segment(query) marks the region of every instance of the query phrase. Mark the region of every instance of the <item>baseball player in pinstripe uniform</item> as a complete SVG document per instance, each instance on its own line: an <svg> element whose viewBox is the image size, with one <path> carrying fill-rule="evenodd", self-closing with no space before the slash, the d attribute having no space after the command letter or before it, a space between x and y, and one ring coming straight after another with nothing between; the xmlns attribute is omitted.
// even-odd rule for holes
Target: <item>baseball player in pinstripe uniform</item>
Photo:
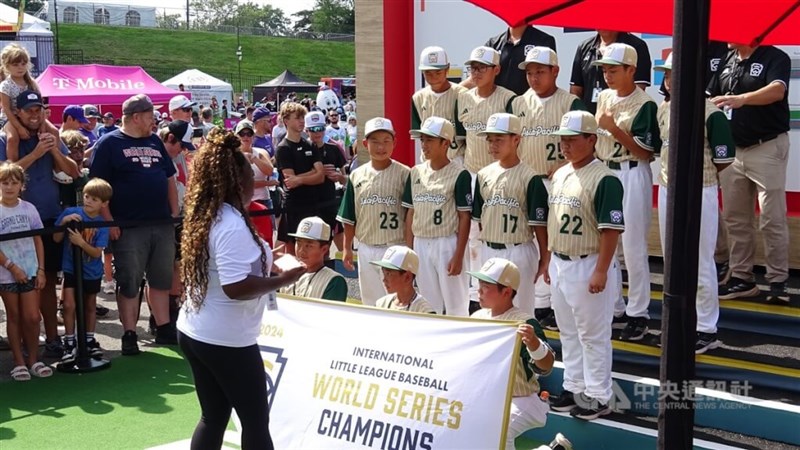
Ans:
<svg viewBox="0 0 800 450"><path fill-rule="evenodd" d="M485 129L487 121L492 114L500 112L510 112L511 102L515 96L513 92L495 84L495 80L500 70L500 55L495 49L482 46L474 49L465 65L469 68L471 80L475 82L475 87L459 94L456 104L456 138L466 142L464 161L465 166L472 176L474 192L475 177L478 171L490 164L492 160L486 140L477 134ZM478 228L474 226L470 229L469 250L469 268L474 271L480 267L480 245L478 241ZM470 293L471 300L477 300L477 292L473 283Z"/></svg>
<svg viewBox="0 0 800 450"><path fill-rule="evenodd" d="M599 95L596 117L599 126L596 149L597 155L620 179L624 187L624 207L627 218L627 228L621 239L625 263L628 271L628 303L626 309L628 322L621 335L622 340L641 340L647 334L648 309L650 298L650 278L647 245L649 229L652 216L652 175L650 164L654 154L660 150L661 142L657 121L657 105L643 90L637 89L634 79L637 62L637 51L627 44L615 43L606 47L603 57L592 64L602 67L604 78L609 87Z"/></svg>
<svg viewBox="0 0 800 450"><path fill-rule="evenodd" d="M414 285L415 278L419 272L420 268L418 255L410 248L403 246L393 246L388 248L380 260L369 263L380 268L385 289L389 294L377 300L376 307L380 308L411 312L426 313L437 313L426 299L415 290Z"/></svg>
<svg viewBox="0 0 800 450"><path fill-rule="evenodd" d="M296 282L282 288L280 292L297 296L346 302L348 290L346 281L342 275L324 265L326 256L330 250L331 232L330 226L319 217L314 216L303 219L298 226L296 233L288 234L296 239L295 252L296 258L307 266L307 271Z"/></svg>
<svg viewBox="0 0 800 450"><path fill-rule="evenodd" d="M502 258L489 258L478 271L468 273L479 282L479 298L481 309L472 314L473 318L520 322L517 331L525 347L520 349L520 361L516 364L505 449L513 450L515 438L527 430L533 428L543 427L546 423L547 405L539 396L540 388L537 377L549 375L554 362L554 353L547 343L542 327L529 313L514 306L513 301L520 287L520 270L513 262Z"/></svg>
<svg viewBox="0 0 800 450"><path fill-rule="evenodd" d="M412 168L403 193L403 206L407 208L406 225L406 244L425 256L420 263L420 271L417 277L419 289L432 305L438 314L445 313L456 316L467 316L469 308L468 295L468 280L462 271L464 255L469 235L472 200L471 177L459 162L448 160L447 151L454 137L454 128L450 121L442 117L432 116L425 120L419 129L411 131L412 136L421 140L421 145L426 161Z"/></svg>
<svg viewBox="0 0 800 450"><path fill-rule="evenodd" d="M379 270L367 262L381 259L388 246L404 243L404 221L406 212L401 203L403 190L410 171L408 167L390 158L395 147L395 132L389 119L378 117L368 121L365 126L365 138L363 143L370 155L370 163L359 167L351 173L338 214L336 219L344 224L343 263L348 270L353 270L353 237L357 238L359 242L358 251L361 262L358 266L359 282L362 302L367 305L374 306L376 300L386 294Z"/></svg>
<svg viewBox="0 0 800 450"><path fill-rule="evenodd" d="M719 308L718 288L715 284L717 277L714 255L716 243L719 213L718 192L718 172L724 169L733 162L735 154L735 145L729 122L725 114L710 101L705 100L705 135L703 151L703 185L700 240L699 245L698 280L696 305L697 321L697 330L696 353L703 353L720 345L716 337ZM662 142L661 153L661 168L658 178L659 185L658 210L662 249L666 252L665 243L666 221L666 207L668 200L668 179L667 175L669 148L670 101L666 100L658 107L658 119ZM671 88L672 54L670 54L663 65L654 67L655 70L664 72L664 88L669 92Z"/></svg>
<svg viewBox="0 0 800 450"><path fill-rule="evenodd" d="M535 174L550 177L555 170L566 162L560 152L560 142L557 136L550 135L558 129L563 114L571 110L586 110L580 98L557 87L556 82L559 72L558 58L555 51L547 47L534 47L527 52L525 61L521 62L518 67L525 72L530 89L521 96L515 98L512 102L512 113L520 118L522 125L522 135L518 152L521 160L531 168ZM551 307L549 285L542 279L537 279L535 287L535 315L544 328L553 330L557 329L554 313Z"/></svg>
<svg viewBox="0 0 800 450"><path fill-rule="evenodd" d="M533 242L533 209L529 204L533 200L534 172L518 158L517 150L520 141L521 125L519 117L506 113L492 114L487 123L486 129L480 133L487 140L494 162L477 173L472 218L480 224L481 256L483 262L495 256L513 261L523 275L514 304L523 311L529 314L534 312L534 290L535 274L540 270L538 252ZM546 241L537 236L540 248L546 248Z"/></svg>
<svg viewBox="0 0 800 450"><path fill-rule="evenodd" d="M448 80L447 75L450 67L449 58L442 47L432 46L426 48L421 52L418 69L422 72L426 86L415 92L412 97L412 112L411 129L418 130L427 118L434 116L441 117L455 124L455 104L459 93L466 92L466 88ZM448 156L452 159L459 159L463 164L464 150L464 142L452 139Z"/></svg>
<svg viewBox="0 0 800 450"><path fill-rule="evenodd" d="M548 276L552 291L552 303L560 333L564 366L563 394L551 402L551 410L568 411L575 417L590 420L611 412L608 403L612 396L611 366L612 362L611 329L614 302L619 294L615 254L619 235L624 229L622 184L612 171L594 157L597 123L590 112L574 111L566 113L556 134L561 136L561 150L569 163L554 173L549 195L542 182L536 184L533 203L537 236L544 235L551 254Z"/></svg>

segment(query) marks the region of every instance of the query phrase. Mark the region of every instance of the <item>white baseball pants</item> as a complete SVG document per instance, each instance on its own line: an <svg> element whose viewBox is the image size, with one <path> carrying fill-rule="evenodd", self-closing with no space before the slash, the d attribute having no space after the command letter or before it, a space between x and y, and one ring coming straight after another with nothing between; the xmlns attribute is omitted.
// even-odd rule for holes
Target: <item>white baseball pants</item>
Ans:
<svg viewBox="0 0 800 450"><path fill-rule="evenodd" d="M546 422L549 405L536 394L524 397L512 397L510 408L509 421L507 426L505 450L515 450L515 439L527 430L545 426Z"/></svg>
<svg viewBox="0 0 800 450"><path fill-rule="evenodd" d="M510 244L506 249L499 250L493 249L482 243L481 252L481 265L491 258L496 257L507 259L517 265L520 272L520 286L513 301L513 305L532 315L534 314L534 304L535 292L534 279L538 266L538 253L533 243L529 242L511 246Z"/></svg>
<svg viewBox="0 0 800 450"><path fill-rule="evenodd" d="M419 257L419 272L416 278L420 294L426 299L439 315L446 311L447 315L465 317L469 315L468 279L466 272L467 268L463 267L460 276L449 276L447 269L448 265L456 250L457 237L454 235L449 237L431 238L414 237L414 249Z"/></svg>
<svg viewBox="0 0 800 450"><path fill-rule="evenodd" d="M388 246L371 246L363 243L359 243L357 252L358 258L358 266L359 286L362 304L370 306L375 306L378 299L388 294L387 293L383 284L380 267L370 264L371 261L377 261L382 259L385 252Z"/></svg>

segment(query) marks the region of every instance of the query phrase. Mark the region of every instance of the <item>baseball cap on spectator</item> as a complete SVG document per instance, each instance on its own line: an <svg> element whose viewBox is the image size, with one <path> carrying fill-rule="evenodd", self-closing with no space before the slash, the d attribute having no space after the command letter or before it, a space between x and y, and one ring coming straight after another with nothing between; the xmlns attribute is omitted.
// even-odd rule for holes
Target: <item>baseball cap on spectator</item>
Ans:
<svg viewBox="0 0 800 450"><path fill-rule="evenodd" d="M489 117L485 130L481 131L476 134L479 136L484 136L488 134L511 134L520 135L522 130L520 118L515 115L507 113L495 113Z"/></svg>
<svg viewBox="0 0 800 450"><path fill-rule="evenodd" d="M485 46L481 46L472 50L470 57L464 64L468 65L473 62L491 66L497 66L500 62L500 53L496 50L490 47Z"/></svg>
<svg viewBox="0 0 800 450"><path fill-rule="evenodd" d="M422 71L431 70L437 70L446 69L450 63L447 55L444 49L438 46L430 46L423 49L420 55L419 65L418 69Z"/></svg>
<svg viewBox="0 0 800 450"><path fill-rule="evenodd" d="M85 116L83 107L76 105L68 105L63 111L64 117L69 116L76 120L80 123L84 124L89 123Z"/></svg>
<svg viewBox="0 0 800 450"><path fill-rule="evenodd" d="M371 133L378 131L384 131L388 132L393 136L395 136L395 132L391 120L381 117L377 117L367 121L365 125L365 138L368 138Z"/></svg>
<svg viewBox="0 0 800 450"><path fill-rule="evenodd" d="M330 242L331 232L330 226L319 217L315 216L304 218L298 225L298 227L295 233L289 233L288 235L296 238L320 241L325 242Z"/></svg>
<svg viewBox="0 0 800 450"><path fill-rule="evenodd" d="M455 134L455 129L453 125L449 120L435 116L431 116L425 120L419 130L411 130L410 133L414 138L418 138L424 135L440 138L451 142Z"/></svg>
<svg viewBox="0 0 800 450"><path fill-rule="evenodd" d="M313 111L306 114L305 119L305 128L310 131L323 131L326 125L325 116L321 111ZM323 130L319 130L320 127Z"/></svg>
<svg viewBox="0 0 800 450"><path fill-rule="evenodd" d="M138 94L129 98L123 103L122 112L123 115L130 115L138 113L153 111L154 110L154 106L150 98L144 94Z"/></svg>
<svg viewBox="0 0 800 450"><path fill-rule="evenodd" d="M585 111L568 111L562 118L559 130L552 133L552 135L567 136L575 136L586 133L591 134L597 134L598 126L597 122L593 114Z"/></svg>
<svg viewBox="0 0 800 450"><path fill-rule="evenodd" d="M113 113L109 112L108 112L103 115L103 118L108 119L114 119L115 117Z"/></svg>
<svg viewBox="0 0 800 450"><path fill-rule="evenodd" d="M672 70L673 56L672 52L671 51L662 65L655 65L653 68L654 71L659 71L664 72L662 71Z"/></svg>
<svg viewBox="0 0 800 450"><path fill-rule="evenodd" d="M179 139L182 147L190 151L194 151L195 147L192 143L193 128L188 122L180 120L171 121L168 126L169 132Z"/></svg>
<svg viewBox="0 0 800 450"><path fill-rule="evenodd" d="M84 115L87 118L95 118L99 119L103 117L100 114L99 110L95 105L87 104L83 105Z"/></svg>
<svg viewBox="0 0 800 450"><path fill-rule="evenodd" d="M516 291L519 289L520 281L520 273L518 267L512 262L506 259L500 258L489 258L482 266L479 271L466 271L469 275L480 280L488 283L510 287Z"/></svg>
<svg viewBox="0 0 800 450"><path fill-rule="evenodd" d="M636 50L630 45L619 43L613 43L605 48L602 58L591 63L595 66L604 65L625 65L636 66L638 61L638 55Z"/></svg>
<svg viewBox="0 0 800 450"><path fill-rule="evenodd" d="M243 130L247 129L254 132L254 123L248 120L242 120L237 123L237 124L234 131L237 135Z"/></svg>
<svg viewBox="0 0 800 450"><path fill-rule="evenodd" d="M253 113L253 122L255 122L263 118L268 118L272 116L272 113L267 109L263 107L257 107Z"/></svg>
<svg viewBox="0 0 800 450"><path fill-rule="evenodd" d="M535 46L526 53L525 60L518 65L519 69L526 70L527 64L536 63L551 66L558 66L558 59L555 51L547 47Z"/></svg>
<svg viewBox="0 0 800 450"><path fill-rule="evenodd" d="M173 111L179 109L190 108L196 105L198 103L193 102L183 95L178 95L171 98L169 102L169 111Z"/></svg>
<svg viewBox="0 0 800 450"><path fill-rule="evenodd" d="M385 268L394 270L407 271L415 275L417 274L419 266L419 259L417 254L411 249L405 246L396 245L388 248L385 252L381 260L377 261L371 261L370 264Z"/></svg>
<svg viewBox="0 0 800 450"><path fill-rule="evenodd" d="M34 106L38 106L43 107L44 105L42 98L40 94L34 91L27 90L22 92L17 96L16 101L16 105L17 109L24 110Z"/></svg>

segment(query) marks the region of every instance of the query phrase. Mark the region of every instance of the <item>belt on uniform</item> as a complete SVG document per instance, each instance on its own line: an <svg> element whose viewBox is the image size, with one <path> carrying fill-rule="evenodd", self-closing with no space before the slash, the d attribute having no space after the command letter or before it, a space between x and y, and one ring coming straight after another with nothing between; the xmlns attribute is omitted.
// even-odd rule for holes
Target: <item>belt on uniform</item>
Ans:
<svg viewBox="0 0 800 450"><path fill-rule="evenodd" d="M623 165L619 162L611 161L606 161L605 164L611 169L617 170L621 170ZM638 161L633 160L629 160L631 161L628 161L628 167L632 169L638 166Z"/></svg>
<svg viewBox="0 0 800 450"><path fill-rule="evenodd" d="M516 246L522 244L516 244L512 243L508 244L489 242L485 242L485 246L486 245L490 248L496 250L504 250L508 248L512 248Z"/></svg>
<svg viewBox="0 0 800 450"><path fill-rule="evenodd" d="M775 139L779 136L785 133L779 133L777 134L771 135L754 141L741 146L745 148L763 144L770 141Z"/></svg>
<svg viewBox="0 0 800 450"><path fill-rule="evenodd" d="M584 259L588 257L588 255L572 256L560 253L555 252L551 253L558 258L563 260L570 261L576 261L580 259Z"/></svg>

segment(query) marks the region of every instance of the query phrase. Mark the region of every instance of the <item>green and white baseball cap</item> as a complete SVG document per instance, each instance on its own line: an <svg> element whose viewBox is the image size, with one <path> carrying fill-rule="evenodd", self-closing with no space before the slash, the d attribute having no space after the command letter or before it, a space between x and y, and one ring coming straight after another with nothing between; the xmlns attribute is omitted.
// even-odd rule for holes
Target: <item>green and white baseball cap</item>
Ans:
<svg viewBox="0 0 800 450"><path fill-rule="evenodd" d="M470 57L464 64L468 66L471 62L492 66L498 66L500 62L500 53L493 48L485 46L481 46L472 50Z"/></svg>
<svg viewBox="0 0 800 450"><path fill-rule="evenodd" d="M319 217L315 216L304 218L299 224L296 233L289 233L288 235L296 238L329 242L331 235L331 227Z"/></svg>
<svg viewBox="0 0 800 450"><path fill-rule="evenodd" d="M594 115L586 111L568 111L562 118L559 129L551 134L553 135L566 136L576 136L584 133L597 134L598 125Z"/></svg>
<svg viewBox="0 0 800 450"><path fill-rule="evenodd" d="M558 61L556 52L547 47L537 46L532 48L526 53L525 60L518 65L519 69L526 70L527 64L536 63L551 66L558 66Z"/></svg>
<svg viewBox="0 0 800 450"><path fill-rule="evenodd" d="M520 119L515 115L507 113L495 113L488 118L485 130L481 131L476 134L479 136L484 136L488 134L512 134L517 135L521 134L522 127Z"/></svg>
<svg viewBox="0 0 800 450"><path fill-rule="evenodd" d="M479 271L475 272L471 271L466 272L473 277L485 282L510 287L514 290L518 290L520 283L520 272L517 266L512 262L503 258L489 258L482 266Z"/></svg>
<svg viewBox="0 0 800 450"><path fill-rule="evenodd" d="M384 131L389 132L393 136L395 136L395 132L391 120L386 118L380 117L376 117L367 121L365 125L365 138L371 134L376 131Z"/></svg>
<svg viewBox="0 0 800 450"><path fill-rule="evenodd" d="M422 71L431 70L437 70L446 69L449 65L449 59L444 49L438 46L430 46L423 49L420 55L420 57L418 69Z"/></svg>
<svg viewBox="0 0 800 450"><path fill-rule="evenodd" d="M604 65L624 65L637 66L638 58L637 51L630 45L619 43L613 43L605 48L602 58L591 63L595 66Z"/></svg>
<svg viewBox="0 0 800 450"><path fill-rule="evenodd" d="M655 71L662 71L672 70L673 54L671 51L662 65L657 65L653 67L654 72Z"/></svg>
<svg viewBox="0 0 800 450"><path fill-rule="evenodd" d="M381 260L377 261L371 261L370 264L393 270L409 271L415 275L417 274L419 266L419 259L417 254L411 249L406 246L390 246L385 252Z"/></svg>
<svg viewBox="0 0 800 450"><path fill-rule="evenodd" d="M455 134L455 129L453 124L449 120L435 116L431 116L424 121L419 130L411 130L410 133L413 138L418 138L422 135L424 135L441 138L451 142Z"/></svg>

